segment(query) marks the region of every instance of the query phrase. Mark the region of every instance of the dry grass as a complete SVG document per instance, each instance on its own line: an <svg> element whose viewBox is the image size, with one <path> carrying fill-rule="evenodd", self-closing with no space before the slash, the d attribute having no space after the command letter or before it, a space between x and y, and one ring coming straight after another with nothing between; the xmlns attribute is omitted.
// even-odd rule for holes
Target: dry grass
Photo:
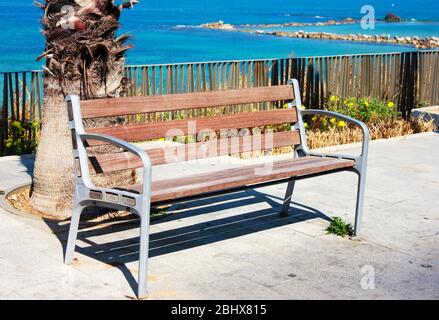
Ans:
<svg viewBox="0 0 439 320"><path fill-rule="evenodd" d="M437 129L432 121L426 121L415 119L408 121L400 119L387 122L368 125L372 141L373 140L404 136L418 133L435 131ZM323 131L317 129L307 131L307 139L309 148L313 149L357 142L362 141L362 133L360 129L355 127L346 127L342 128L336 127L331 127L330 129Z"/></svg>
<svg viewBox="0 0 439 320"><path fill-rule="evenodd" d="M33 215L45 218L52 219L53 217L42 212L36 209L31 205L30 200L30 187L22 190L7 197L6 201L7 200L10 206L11 206L19 211L33 214Z"/></svg>

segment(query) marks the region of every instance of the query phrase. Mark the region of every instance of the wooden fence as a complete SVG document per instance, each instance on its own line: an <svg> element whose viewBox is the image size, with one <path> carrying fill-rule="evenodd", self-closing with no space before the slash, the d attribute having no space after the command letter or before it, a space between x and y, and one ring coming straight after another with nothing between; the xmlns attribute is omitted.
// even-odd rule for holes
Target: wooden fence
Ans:
<svg viewBox="0 0 439 320"><path fill-rule="evenodd" d="M416 51L414 52L336 56L279 59L206 62L172 64L127 66L126 72L131 84L129 95L153 95L216 90L283 84L293 77L299 80L304 103L306 107L322 108L328 96L335 95L342 98L371 96L395 102L404 117L408 117L413 107L422 104L435 105L439 104L439 51ZM0 123L0 155L5 155L5 141L10 133L10 125L14 120L27 121L40 121L42 114L42 73L38 71L0 73L1 102Z"/></svg>

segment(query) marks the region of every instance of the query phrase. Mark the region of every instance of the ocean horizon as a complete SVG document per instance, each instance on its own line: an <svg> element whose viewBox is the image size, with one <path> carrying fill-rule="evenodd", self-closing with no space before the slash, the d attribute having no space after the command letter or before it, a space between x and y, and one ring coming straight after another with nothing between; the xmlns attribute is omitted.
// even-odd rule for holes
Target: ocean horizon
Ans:
<svg viewBox="0 0 439 320"><path fill-rule="evenodd" d="M209 2L202 0L189 0L185 2L170 0L166 2L141 0L134 9L123 11L120 33L128 33L133 37L130 41L135 47L127 53L127 64L148 64L227 60L260 59L369 53L399 52L417 50L413 47L399 45L326 40L296 39L196 28L203 23L222 20L227 23L238 24L263 24L297 22L320 22L350 18L358 19L362 18L361 9L365 2L357 0L343 0L334 2L330 5L324 0L268 1L252 0ZM5 0L0 1L0 71L18 71L40 69L44 62L36 62L35 58L44 51L44 39L40 32L40 19L42 12L29 0L15 0L13 5ZM359 24L334 26L311 26L288 28L283 28L284 31L319 31L343 34L387 34L391 36L417 36L421 37L434 36L439 37L439 2L435 0L418 1L415 6L412 1L404 0L380 1L374 0L367 3L375 8L376 18L381 20L389 11L398 15L405 21L398 23L386 23L378 20L375 30L362 30Z"/></svg>

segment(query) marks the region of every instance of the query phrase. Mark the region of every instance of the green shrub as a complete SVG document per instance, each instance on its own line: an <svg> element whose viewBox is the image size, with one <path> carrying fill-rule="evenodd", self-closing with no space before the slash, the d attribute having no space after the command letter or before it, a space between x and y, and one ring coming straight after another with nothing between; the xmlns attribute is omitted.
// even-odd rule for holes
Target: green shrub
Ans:
<svg viewBox="0 0 439 320"><path fill-rule="evenodd" d="M342 219L339 217L333 217L333 221L332 219L330 226L325 230L330 234L334 234L343 237L349 236L353 236L354 232L352 225L347 223Z"/></svg>
<svg viewBox="0 0 439 320"><path fill-rule="evenodd" d="M35 152L37 145L37 137L39 133L40 128L40 124L35 121L11 121L10 124L10 128L8 137L5 142L6 152L7 155L12 155L27 154Z"/></svg>
<svg viewBox="0 0 439 320"><path fill-rule="evenodd" d="M168 208L158 207L151 207L150 213L151 217L155 218L164 216L168 214Z"/></svg>
<svg viewBox="0 0 439 320"><path fill-rule="evenodd" d="M334 111L351 117L357 119L366 123L366 124L371 123L386 122L401 117L394 102L390 101L385 101L375 98L350 98L342 100L335 96L331 96L327 101L326 105L326 109L330 111Z"/></svg>
<svg viewBox="0 0 439 320"><path fill-rule="evenodd" d="M391 101L385 101L375 98L350 98L342 100L338 97L333 95L326 101L324 109L346 115L370 125L386 123L402 118L400 114L397 110L395 103ZM327 131L333 128L343 128L349 125L344 121L334 117L316 116L318 115L306 119L305 128L309 128L314 130Z"/></svg>

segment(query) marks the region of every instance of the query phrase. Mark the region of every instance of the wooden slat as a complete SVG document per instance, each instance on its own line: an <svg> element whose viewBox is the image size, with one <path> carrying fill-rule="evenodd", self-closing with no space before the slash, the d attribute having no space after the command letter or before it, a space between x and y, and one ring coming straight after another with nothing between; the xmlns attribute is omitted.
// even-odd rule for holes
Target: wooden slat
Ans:
<svg viewBox="0 0 439 320"><path fill-rule="evenodd" d="M158 202L170 200L197 195L200 195L222 190L230 190L241 187L252 186L265 182L286 179L292 177L304 176L339 169L348 168L354 165L355 161L331 158L307 157L303 158L283 160L270 163L269 165L265 164L252 165L236 168L202 174L181 178L158 181L154 181L152 185L152 202ZM133 185L125 188L140 193L142 189L142 185Z"/></svg>
<svg viewBox="0 0 439 320"><path fill-rule="evenodd" d="M297 122L297 113L295 108L290 109L286 109L266 111L252 112L229 115L195 118L180 120L147 123L139 125L133 125L109 127L93 128L88 129L87 132L92 133L107 134L126 141L142 141L170 136L180 136L190 134L196 134L200 132L225 130L246 128L287 123L293 123ZM95 142L102 145L102 142Z"/></svg>
<svg viewBox="0 0 439 320"><path fill-rule="evenodd" d="M272 148L296 145L300 144L300 135L298 131L290 131L286 132L279 132L268 135L257 135L214 140L210 141L182 145L172 146L164 148L157 148L145 150L150 158L153 165L157 165L212 157L228 155L236 153L247 152L270 149ZM127 152L121 152L123 153L107 154L90 157L90 173L101 173L110 172L128 169L135 169L143 166L139 158Z"/></svg>
<svg viewBox="0 0 439 320"><path fill-rule="evenodd" d="M212 107L275 101L284 100L293 100L294 96L291 86L286 85L284 86L249 88L237 90L216 91L197 93L174 94L166 95L142 97L137 97L106 99L81 101L82 118L88 118L118 116L152 112L174 111L179 110L204 108L205 107Z"/></svg>

